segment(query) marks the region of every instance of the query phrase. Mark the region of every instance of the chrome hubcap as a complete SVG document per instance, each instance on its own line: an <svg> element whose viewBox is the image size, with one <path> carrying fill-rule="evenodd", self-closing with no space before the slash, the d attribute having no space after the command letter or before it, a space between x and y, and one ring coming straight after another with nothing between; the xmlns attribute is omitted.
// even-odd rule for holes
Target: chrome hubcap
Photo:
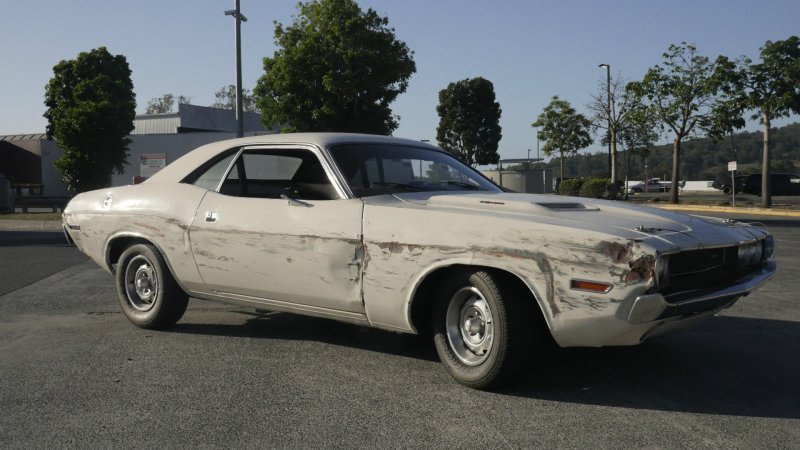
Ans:
<svg viewBox="0 0 800 450"><path fill-rule="evenodd" d="M451 349L461 362L467 365L474 366L483 363L488 357L492 348L494 327L492 315L488 303L479 290L473 287L464 287L455 293L449 303L446 315L446 326L448 343Z"/></svg>
<svg viewBox="0 0 800 450"><path fill-rule="evenodd" d="M137 255L128 262L125 272L125 277L126 295L128 302L134 309L144 312L150 310L154 305L155 300L158 293L158 279L153 265L147 258L142 255Z"/></svg>

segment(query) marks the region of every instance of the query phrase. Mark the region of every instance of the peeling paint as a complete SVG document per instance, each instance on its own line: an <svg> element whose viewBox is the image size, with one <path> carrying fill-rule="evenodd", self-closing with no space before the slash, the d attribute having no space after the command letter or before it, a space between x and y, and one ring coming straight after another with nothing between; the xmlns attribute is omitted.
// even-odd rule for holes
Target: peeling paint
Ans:
<svg viewBox="0 0 800 450"><path fill-rule="evenodd" d="M561 313L560 309L558 305L555 301L554 295L555 289L553 271L548 259L544 258L540 258L535 261L539 269L545 276L546 299L550 307L552 313L554 317Z"/></svg>
<svg viewBox="0 0 800 450"><path fill-rule="evenodd" d="M598 249L604 253L608 257L609 257L614 264L621 264L626 263L630 260L630 255L633 243L629 241L626 246L616 242L603 241L597 244Z"/></svg>
<svg viewBox="0 0 800 450"><path fill-rule="evenodd" d="M638 273L642 280L649 280L653 276L655 264L655 257L649 254L640 257L635 260L630 262L629 265L632 272Z"/></svg>

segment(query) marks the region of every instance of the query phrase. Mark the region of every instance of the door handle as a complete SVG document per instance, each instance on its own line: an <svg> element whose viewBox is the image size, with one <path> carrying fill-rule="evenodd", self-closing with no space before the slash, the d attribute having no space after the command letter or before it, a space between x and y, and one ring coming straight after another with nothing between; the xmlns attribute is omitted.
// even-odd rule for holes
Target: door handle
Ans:
<svg viewBox="0 0 800 450"><path fill-rule="evenodd" d="M215 211L207 211L205 215L205 222L213 223L217 221L218 217L218 213Z"/></svg>

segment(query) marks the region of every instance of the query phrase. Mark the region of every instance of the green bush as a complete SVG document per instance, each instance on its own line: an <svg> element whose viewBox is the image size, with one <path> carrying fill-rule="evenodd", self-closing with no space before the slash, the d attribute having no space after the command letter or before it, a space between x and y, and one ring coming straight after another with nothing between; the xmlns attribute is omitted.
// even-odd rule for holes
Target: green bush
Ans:
<svg viewBox="0 0 800 450"><path fill-rule="evenodd" d="M580 196L590 198L595 198L600 199L608 197L609 188L610 184L610 180L605 178L593 178L585 181L580 188Z"/></svg>
<svg viewBox="0 0 800 450"><path fill-rule="evenodd" d="M561 195L572 196L578 196L580 193L582 185L584 181L583 179L568 179L561 182L558 189L558 193Z"/></svg>

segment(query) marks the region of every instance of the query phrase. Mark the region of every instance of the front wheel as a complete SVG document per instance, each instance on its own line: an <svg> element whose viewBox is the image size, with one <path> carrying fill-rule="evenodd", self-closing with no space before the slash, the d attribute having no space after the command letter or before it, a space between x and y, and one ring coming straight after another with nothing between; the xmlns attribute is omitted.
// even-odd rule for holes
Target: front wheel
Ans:
<svg viewBox="0 0 800 450"><path fill-rule="evenodd" d="M150 329L161 329L171 327L184 315L188 302L188 296L176 283L163 257L154 246L147 244L136 244L127 248L120 257L116 270L117 291L122 311L132 323L140 327Z"/></svg>
<svg viewBox="0 0 800 450"><path fill-rule="evenodd" d="M450 278L440 291L434 309L434 343L440 359L447 370L459 383L478 389L487 389L497 387L509 381L519 368L527 342L524 315L519 310L525 298L514 298L513 291L509 286L501 286L493 275L484 270L463 271Z"/></svg>

